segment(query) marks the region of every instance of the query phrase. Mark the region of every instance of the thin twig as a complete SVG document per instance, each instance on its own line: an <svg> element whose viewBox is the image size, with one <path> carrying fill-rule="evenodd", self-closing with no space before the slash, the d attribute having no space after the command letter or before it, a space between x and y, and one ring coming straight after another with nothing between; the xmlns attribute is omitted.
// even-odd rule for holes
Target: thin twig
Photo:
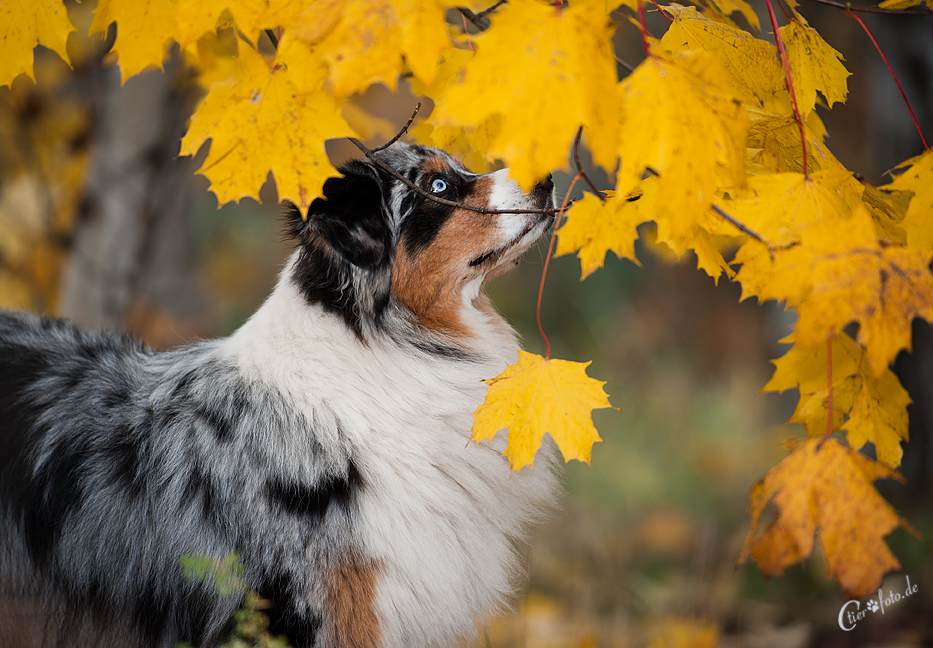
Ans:
<svg viewBox="0 0 933 648"><path fill-rule="evenodd" d="M630 73L634 71L635 67L615 55L613 55L615 62L620 65L624 68Z"/></svg>
<svg viewBox="0 0 933 648"><path fill-rule="evenodd" d="M494 12L500 7L504 4L506 4L507 0L499 0L493 4L493 5L477 14L476 15L477 19L483 19L489 14Z"/></svg>
<svg viewBox="0 0 933 648"><path fill-rule="evenodd" d="M483 214L555 214L560 212L558 208L544 209L512 209L504 210L490 209L471 206L464 203L448 200L426 191L401 174L375 155L376 154L355 137L346 138L363 152L373 163L423 197L437 203Z"/></svg>
<svg viewBox="0 0 933 648"><path fill-rule="evenodd" d="M402 135L406 133L420 110L422 105L420 101L416 105L412 114L406 123L396 135L386 143L371 150L372 154L383 150L389 147L397 141Z"/></svg>
<svg viewBox="0 0 933 648"><path fill-rule="evenodd" d="M652 56L648 41L648 33L646 23L644 4L644 0L638 0L637 4L639 23L641 38L644 52L646 57L649 58Z"/></svg>
<svg viewBox="0 0 933 648"><path fill-rule="evenodd" d="M755 232L729 214L716 204L712 204L710 208L721 217L742 232L757 241L767 246L770 251L771 247L765 240Z"/></svg>
<svg viewBox="0 0 933 648"><path fill-rule="evenodd" d="M501 5L505 4L507 0L499 0L488 8L478 13L475 13L467 7L459 6L455 8L462 14L464 18L468 20L481 31L488 29L489 25L482 22L487 15L498 9Z"/></svg>
<svg viewBox="0 0 933 648"><path fill-rule="evenodd" d="M542 273L536 305L536 320L539 332L545 344L546 349L545 360L550 360L550 346L549 341L543 329L541 321L541 308L545 279L547 275L550 259L552 255L558 227L561 216L568 206L568 201L571 193L576 182L581 178L581 174L578 173L572 180L565 195L558 215L554 223L549 243L548 249L543 266Z"/></svg>
<svg viewBox="0 0 933 648"><path fill-rule="evenodd" d="M594 184L583 171L579 155L579 147L581 139L583 126L581 125L575 137L573 149L573 158L579 175L585 181L595 195L596 194L602 202L605 202L606 196L603 192L596 188Z"/></svg>
<svg viewBox="0 0 933 648"><path fill-rule="evenodd" d="M926 140L906 95L902 87L898 78L881 48L872 33L862 19L849 8L845 9L846 14L857 21L866 33L875 47L888 69L897 86L911 116L925 149L930 150L930 147Z"/></svg>
<svg viewBox="0 0 933 648"><path fill-rule="evenodd" d="M933 15L933 10L924 8L914 9L886 9L875 6L857 6L846 3L833 0L811 0L811 1L841 9L845 10L847 9L856 12L895 15L917 15L928 16Z"/></svg>

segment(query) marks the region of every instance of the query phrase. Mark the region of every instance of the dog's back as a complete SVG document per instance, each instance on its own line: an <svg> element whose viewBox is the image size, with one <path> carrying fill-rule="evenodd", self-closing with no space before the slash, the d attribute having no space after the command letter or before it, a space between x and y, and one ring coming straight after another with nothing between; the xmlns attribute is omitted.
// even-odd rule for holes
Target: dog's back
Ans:
<svg viewBox="0 0 933 648"><path fill-rule="evenodd" d="M211 584L185 578L177 562L182 555L222 556L237 546L228 514L247 503L237 499L236 477L216 468L228 458L208 455L198 435L228 435L232 440L246 421L236 417L238 400L248 398L245 387L237 382L231 368L213 360L210 345L158 356L126 338L84 333L65 323L22 314L1 313L0 322L0 553L0 645L135 645L137 634L151 639L164 636L166 646L181 640L206 646L229 634L229 620L237 601L220 597ZM222 446L210 443L211 452Z"/></svg>

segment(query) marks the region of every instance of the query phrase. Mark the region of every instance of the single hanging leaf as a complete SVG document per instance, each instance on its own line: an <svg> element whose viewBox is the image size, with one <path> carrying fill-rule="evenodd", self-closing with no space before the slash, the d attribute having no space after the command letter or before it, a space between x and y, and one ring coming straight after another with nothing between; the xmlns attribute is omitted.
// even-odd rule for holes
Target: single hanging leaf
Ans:
<svg viewBox="0 0 933 648"><path fill-rule="evenodd" d="M847 597L860 598L876 590L887 572L900 568L900 564L885 543L884 538L900 525L908 526L874 488L873 481L885 478L902 479L897 473L851 449L832 436L792 443L792 452L753 487L749 508L751 519L750 529L738 560L739 565L750 556L757 562L766 577L779 575L789 566L812 554L815 534L818 530L828 575L836 579ZM763 532L759 533L762 516L769 504L774 506L775 518Z"/></svg>
<svg viewBox="0 0 933 648"><path fill-rule="evenodd" d="M325 180L337 173L327 158L324 143L327 139L347 136L352 133L340 116L339 104L322 89L327 73L323 64L310 58L286 58L289 52L284 43L275 62L270 65L252 48L241 44L235 75L228 82L214 82L192 118L188 132L182 140L181 155L193 155L207 139L211 139L210 153L199 171L209 179L220 204L250 196L258 199L258 193L270 170L275 178L279 200L290 200L303 209L319 194Z"/></svg>
<svg viewBox="0 0 933 648"><path fill-rule="evenodd" d="M823 95L830 107L837 101L844 102L847 96L847 77L851 75L842 64L843 56L834 49L810 26L793 20L779 30L785 45L796 97L801 114L805 116L815 108L817 90Z"/></svg>
<svg viewBox="0 0 933 648"><path fill-rule="evenodd" d="M65 61L70 63L66 48L67 35L77 29L71 24L62 0L41 0L28 2L24 0L7 0L0 3L0 67L0 86L9 86L18 74L26 74L30 79L35 80L33 68L34 60L33 49L40 44L54 51Z"/></svg>
<svg viewBox="0 0 933 648"><path fill-rule="evenodd" d="M505 159L513 177L526 189L555 169L566 167L569 148L581 124L590 135L588 141L595 163L609 169L615 165L618 100L613 90L617 83L616 66L611 47L612 27L607 15L605 3L599 0L582 0L562 9L534 0L513 0L493 14L491 28L475 37L477 54L465 64L457 82L450 87L433 118L439 125L468 127L483 122L494 115L501 115L502 124L497 136L487 151L487 159Z"/></svg>
<svg viewBox="0 0 933 648"><path fill-rule="evenodd" d="M912 192L913 194L903 220L900 224L907 232L908 244L913 248L928 250L933 249L933 150L929 150L904 162L896 168L904 170L891 181L893 182L881 188L887 190Z"/></svg>
<svg viewBox="0 0 933 648"><path fill-rule="evenodd" d="M475 410L471 438L474 442L491 439L501 430L508 427L508 445L504 453L515 471L533 463L535 453L541 445L545 434L550 434L563 454L566 462L575 459L589 463L593 444L601 440L591 418L591 410L612 407L603 389L604 382L590 378L585 371L589 364L546 358L519 350L518 364L509 365L501 375L487 381L489 388L485 402Z"/></svg>

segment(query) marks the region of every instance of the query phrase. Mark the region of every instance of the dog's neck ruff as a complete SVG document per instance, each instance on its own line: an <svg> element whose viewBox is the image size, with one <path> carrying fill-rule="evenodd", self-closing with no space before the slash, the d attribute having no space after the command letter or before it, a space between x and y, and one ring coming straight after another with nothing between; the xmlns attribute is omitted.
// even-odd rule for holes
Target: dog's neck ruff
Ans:
<svg viewBox="0 0 933 648"><path fill-rule="evenodd" d="M338 418L339 445L346 448L365 485L358 493L359 516L350 531L353 550L376 567L376 611L384 647L445 646L474 631L478 615L505 606L516 584L514 544L551 499L555 488L547 452L535 469L513 474L502 455L505 439L500 435L491 445L468 442L474 408L485 399L486 386L481 381L494 376L517 358L515 336L503 321L477 319L470 361L412 348L408 340L399 341L386 334L362 341L336 314L305 302L286 272L265 305L224 344L223 352L250 381L257 380L282 393L312 422L326 408ZM308 451L300 430L287 444L297 453Z"/></svg>

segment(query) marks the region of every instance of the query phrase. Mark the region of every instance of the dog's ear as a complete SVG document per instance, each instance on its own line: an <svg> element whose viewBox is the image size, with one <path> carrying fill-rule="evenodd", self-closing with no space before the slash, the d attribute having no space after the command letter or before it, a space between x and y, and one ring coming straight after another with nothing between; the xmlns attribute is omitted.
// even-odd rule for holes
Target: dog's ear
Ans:
<svg viewBox="0 0 933 648"><path fill-rule="evenodd" d="M352 162L340 170L344 176L329 178L323 186L324 197L315 199L310 205L306 221L306 227L318 233L333 250L348 262L365 269L373 269L384 263L388 256L391 243L391 234L383 199L383 185L375 169L363 163Z"/></svg>

